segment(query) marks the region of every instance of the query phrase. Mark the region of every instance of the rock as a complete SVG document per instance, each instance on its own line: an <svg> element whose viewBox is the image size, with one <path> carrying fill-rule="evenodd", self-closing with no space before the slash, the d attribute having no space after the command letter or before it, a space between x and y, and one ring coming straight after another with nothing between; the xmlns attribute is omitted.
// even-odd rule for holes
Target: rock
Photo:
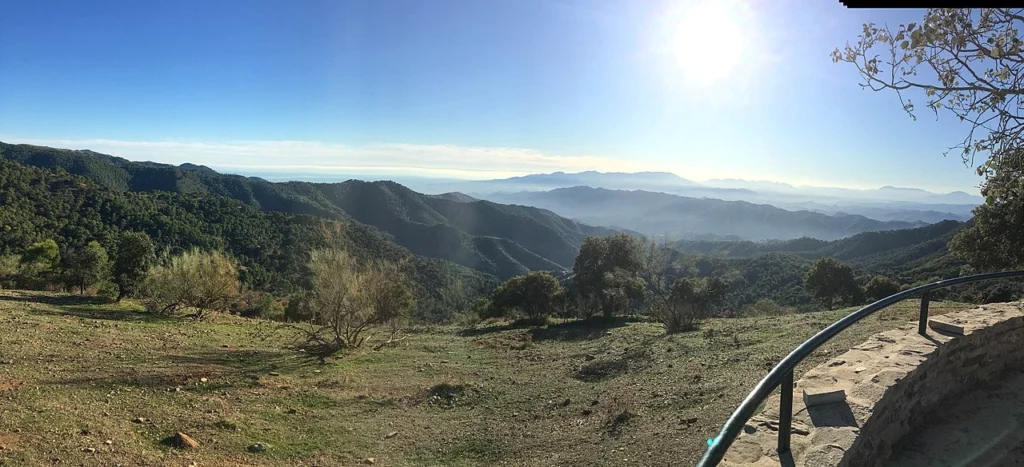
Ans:
<svg viewBox="0 0 1024 467"><path fill-rule="evenodd" d="M113 441L109 439L108 439L104 441L104 444L108 445L112 445L113 443Z"/></svg>
<svg viewBox="0 0 1024 467"><path fill-rule="evenodd" d="M387 433L384 437L384 439L388 439L392 438L398 434L398 432L396 431L395 431Z"/></svg>
<svg viewBox="0 0 1024 467"><path fill-rule="evenodd" d="M280 373L276 372L269 372L268 375L271 376L280 376Z"/></svg>
<svg viewBox="0 0 1024 467"><path fill-rule="evenodd" d="M595 399L596 400L592 400L590 404L591 406L595 406L599 404L599 401Z"/></svg>
<svg viewBox="0 0 1024 467"><path fill-rule="evenodd" d="M208 378L204 377L202 378L200 378L200 382L204 383L208 381Z"/></svg>
<svg viewBox="0 0 1024 467"><path fill-rule="evenodd" d="M264 443L255 443L247 447L247 451L254 453L260 453L264 452L268 449L268 445Z"/></svg>
<svg viewBox="0 0 1024 467"><path fill-rule="evenodd" d="M135 423L141 424L146 422L146 419L142 417L138 417L134 419L131 421Z"/></svg>
<svg viewBox="0 0 1024 467"><path fill-rule="evenodd" d="M295 414L299 411L293 408L289 408L285 410L286 415L287 414Z"/></svg>
<svg viewBox="0 0 1024 467"><path fill-rule="evenodd" d="M183 448L195 448L199 447L199 443L193 438L183 432L179 432L175 434L173 439L173 443L176 447Z"/></svg>
<svg viewBox="0 0 1024 467"><path fill-rule="evenodd" d="M323 371L321 370L314 370L313 373L318 374L319 374Z"/></svg>
<svg viewBox="0 0 1024 467"><path fill-rule="evenodd" d="M589 354L585 356L585 361L593 361L596 357L593 355Z"/></svg>
<svg viewBox="0 0 1024 467"><path fill-rule="evenodd" d="M567 398L560 404L564 407L566 407L570 405L571 403L571 399Z"/></svg>
<svg viewBox="0 0 1024 467"><path fill-rule="evenodd" d="M584 409L583 408L582 413L584 416L588 416L592 414L593 412L593 410L589 409Z"/></svg>
<svg viewBox="0 0 1024 467"><path fill-rule="evenodd" d="M94 453L97 451L96 448L91 447L87 447L82 449L82 452L89 453Z"/></svg>
<svg viewBox="0 0 1024 467"><path fill-rule="evenodd" d="M362 462L362 463L367 465L371 465L376 463L376 459L371 457L366 457Z"/></svg>
<svg viewBox="0 0 1024 467"><path fill-rule="evenodd" d="M224 348L228 348L230 347L229 344L222 344L222 346L220 347Z"/></svg>

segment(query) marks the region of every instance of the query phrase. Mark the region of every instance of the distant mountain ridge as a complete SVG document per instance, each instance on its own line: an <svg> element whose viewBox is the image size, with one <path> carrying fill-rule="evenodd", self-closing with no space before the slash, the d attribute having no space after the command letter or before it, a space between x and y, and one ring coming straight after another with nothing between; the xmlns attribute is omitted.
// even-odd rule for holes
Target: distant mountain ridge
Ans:
<svg viewBox="0 0 1024 467"><path fill-rule="evenodd" d="M159 191L188 194L205 194L223 196L263 210L350 220L378 228L399 245L418 255L443 259L501 278L506 278L532 270L559 270L571 268L580 244L589 235L607 235L615 232L611 229L589 226L563 218L549 211L527 206L507 206L466 197L456 200L451 197L423 195L394 182L367 182L356 180L338 183L270 182L259 178L219 173L207 167L194 164L173 165L133 161L85 150L72 150L0 143L0 157L27 165L60 170L86 177L114 191L146 192Z"/></svg>
<svg viewBox="0 0 1024 467"><path fill-rule="evenodd" d="M898 230L923 226L923 222L877 221L863 216L842 214L829 215L808 211L789 211L772 206L739 201L684 197L665 193L636 190L632 191L585 187L571 187L542 192L527 192L479 195L500 203L531 205L551 210L561 215L592 225L626 226L645 234L687 238L704 235L735 236L751 240L786 239L805 237L832 240L870 231Z"/></svg>

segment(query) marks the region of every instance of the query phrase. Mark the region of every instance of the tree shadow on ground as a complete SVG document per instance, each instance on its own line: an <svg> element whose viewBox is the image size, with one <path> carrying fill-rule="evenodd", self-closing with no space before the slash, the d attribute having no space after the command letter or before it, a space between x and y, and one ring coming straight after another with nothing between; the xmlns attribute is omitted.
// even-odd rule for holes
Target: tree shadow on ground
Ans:
<svg viewBox="0 0 1024 467"><path fill-rule="evenodd" d="M125 321L156 322L173 320L178 318L158 315L149 312L124 309L97 308L98 305L113 305L107 300L97 297L81 295L68 295L54 296L41 294L37 295L0 295L0 302L41 303L58 308L58 310L32 309L26 310L32 314L47 316L72 316L89 319Z"/></svg>
<svg viewBox="0 0 1024 467"><path fill-rule="evenodd" d="M654 356L649 344L650 340L646 341L626 349L622 354L608 358L596 358L577 369L571 376L575 379L586 382L597 382L616 377L627 373L641 371L651 367L654 362Z"/></svg>
<svg viewBox="0 0 1024 467"><path fill-rule="evenodd" d="M147 360L147 365L127 365L112 369L111 373L68 378L57 378L43 381L43 384L62 385L80 385L106 387L121 386L143 387L153 389L167 389L186 386L193 392L210 393L224 390L258 386L261 379L277 377L270 372L288 374L309 367L320 367L318 359L285 351L216 349L187 355L177 354L159 354L156 359Z"/></svg>
<svg viewBox="0 0 1024 467"><path fill-rule="evenodd" d="M553 324L543 328L533 328L529 332L534 342L549 340L564 341L575 341L592 340L604 336L612 329L622 327L635 320L628 317L614 317L610 318L600 317L592 317L586 319Z"/></svg>
<svg viewBox="0 0 1024 467"><path fill-rule="evenodd" d="M461 330L457 334L462 337L472 337L508 331L524 329L528 329L532 326L521 324L511 323L509 324L497 325L480 328L472 328Z"/></svg>

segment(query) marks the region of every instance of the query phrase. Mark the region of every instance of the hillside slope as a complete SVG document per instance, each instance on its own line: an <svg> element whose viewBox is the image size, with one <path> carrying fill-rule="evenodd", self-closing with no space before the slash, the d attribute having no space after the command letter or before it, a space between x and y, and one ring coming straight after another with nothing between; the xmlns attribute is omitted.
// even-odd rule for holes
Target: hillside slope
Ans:
<svg viewBox="0 0 1024 467"><path fill-rule="evenodd" d="M23 165L0 158L0 249L0 254L20 251L34 242L52 237L64 250L96 240L112 251L118 234L125 231L145 231L162 251L177 251L193 247L226 249L245 266L242 279L253 287L286 293L296 290L307 278L304 268L310 250L328 245L320 227L341 227L343 244L358 257L391 260L404 264L406 274L414 281L421 319L430 320L451 313L453 307L466 305L452 301L488 292L497 282L494 277L439 259L415 255L391 241L374 228L355 221L328 220L312 216L263 211L226 197L168 192L116 192L95 184L85 177Z"/></svg>
<svg viewBox="0 0 1024 467"><path fill-rule="evenodd" d="M165 192L228 197L261 210L310 215L332 219L351 219L378 229L415 254L447 260L501 278L506 278L535 269L557 270L571 268L579 246L587 235L606 235L614 233L611 229L590 227L537 208L518 206L504 206L487 201L423 195L394 182L366 182L355 180L341 183L271 182L261 179L219 173L206 167L189 164L180 166L137 162L84 150L72 150L0 143L0 157L21 163L49 169L59 169L85 177L115 192Z"/></svg>
<svg viewBox="0 0 1024 467"><path fill-rule="evenodd" d="M692 238L710 234L721 236L736 236L750 240L789 239L807 237L831 240L869 231L880 231L918 227L926 224L918 222L879 221L862 216L842 214L830 215L809 211L789 211L765 204L679 196L660 192L613 190L580 186L541 192L523 192L486 195L487 199L503 203L511 203L540 207L588 224L627 227L651 235L668 235L674 237Z"/></svg>

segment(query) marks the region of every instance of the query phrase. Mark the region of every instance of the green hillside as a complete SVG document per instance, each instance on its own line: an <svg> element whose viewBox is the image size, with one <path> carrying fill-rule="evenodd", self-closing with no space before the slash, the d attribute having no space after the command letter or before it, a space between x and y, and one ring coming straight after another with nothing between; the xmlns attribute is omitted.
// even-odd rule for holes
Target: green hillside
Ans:
<svg viewBox="0 0 1024 467"><path fill-rule="evenodd" d="M47 170L0 159L0 253L17 252L37 241L52 237L65 249L83 245L95 239L112 251L115 237L122 231L146 231L162 251L178 251L192 247L226 249L245 266L242 280L256 288L288 294L302 284L306 277L304 270L309 250L326 244L320 228L332 224L343 225L343 241L357 256L404 261L407 275L415 281L421 317L427 319L451 313L451 309L492 288L497 281L494 277L443 260L415 255L391 241L374 228L354 221L326 220L312 216L260 210L230 198L197 193L113 191L86 178L59 170ZM461 297L460 303L451 303L452 297Z"/></svg>
<svg viewBox="0 0 1024 467"><path fill-rule="evenodd" d="M394 182L367 182L352 180L343 183L271 182L257 178L222 174L205 167L188 164L180 166L136 162L84 150L72 150L0 143L0 157L20 163L48 169L59 169L85 177L113 192L166 192L190 195L216 195L226 197L261 210L310 215L332 219L353 220L377 228L399 245L418 255L447 260L503 279L535 269L556 270L570 268L582 241L587 235L606 235L614 232L609 229L590 227L537 208L502 205L485 201L456 200L420 194Z"/></svg>

